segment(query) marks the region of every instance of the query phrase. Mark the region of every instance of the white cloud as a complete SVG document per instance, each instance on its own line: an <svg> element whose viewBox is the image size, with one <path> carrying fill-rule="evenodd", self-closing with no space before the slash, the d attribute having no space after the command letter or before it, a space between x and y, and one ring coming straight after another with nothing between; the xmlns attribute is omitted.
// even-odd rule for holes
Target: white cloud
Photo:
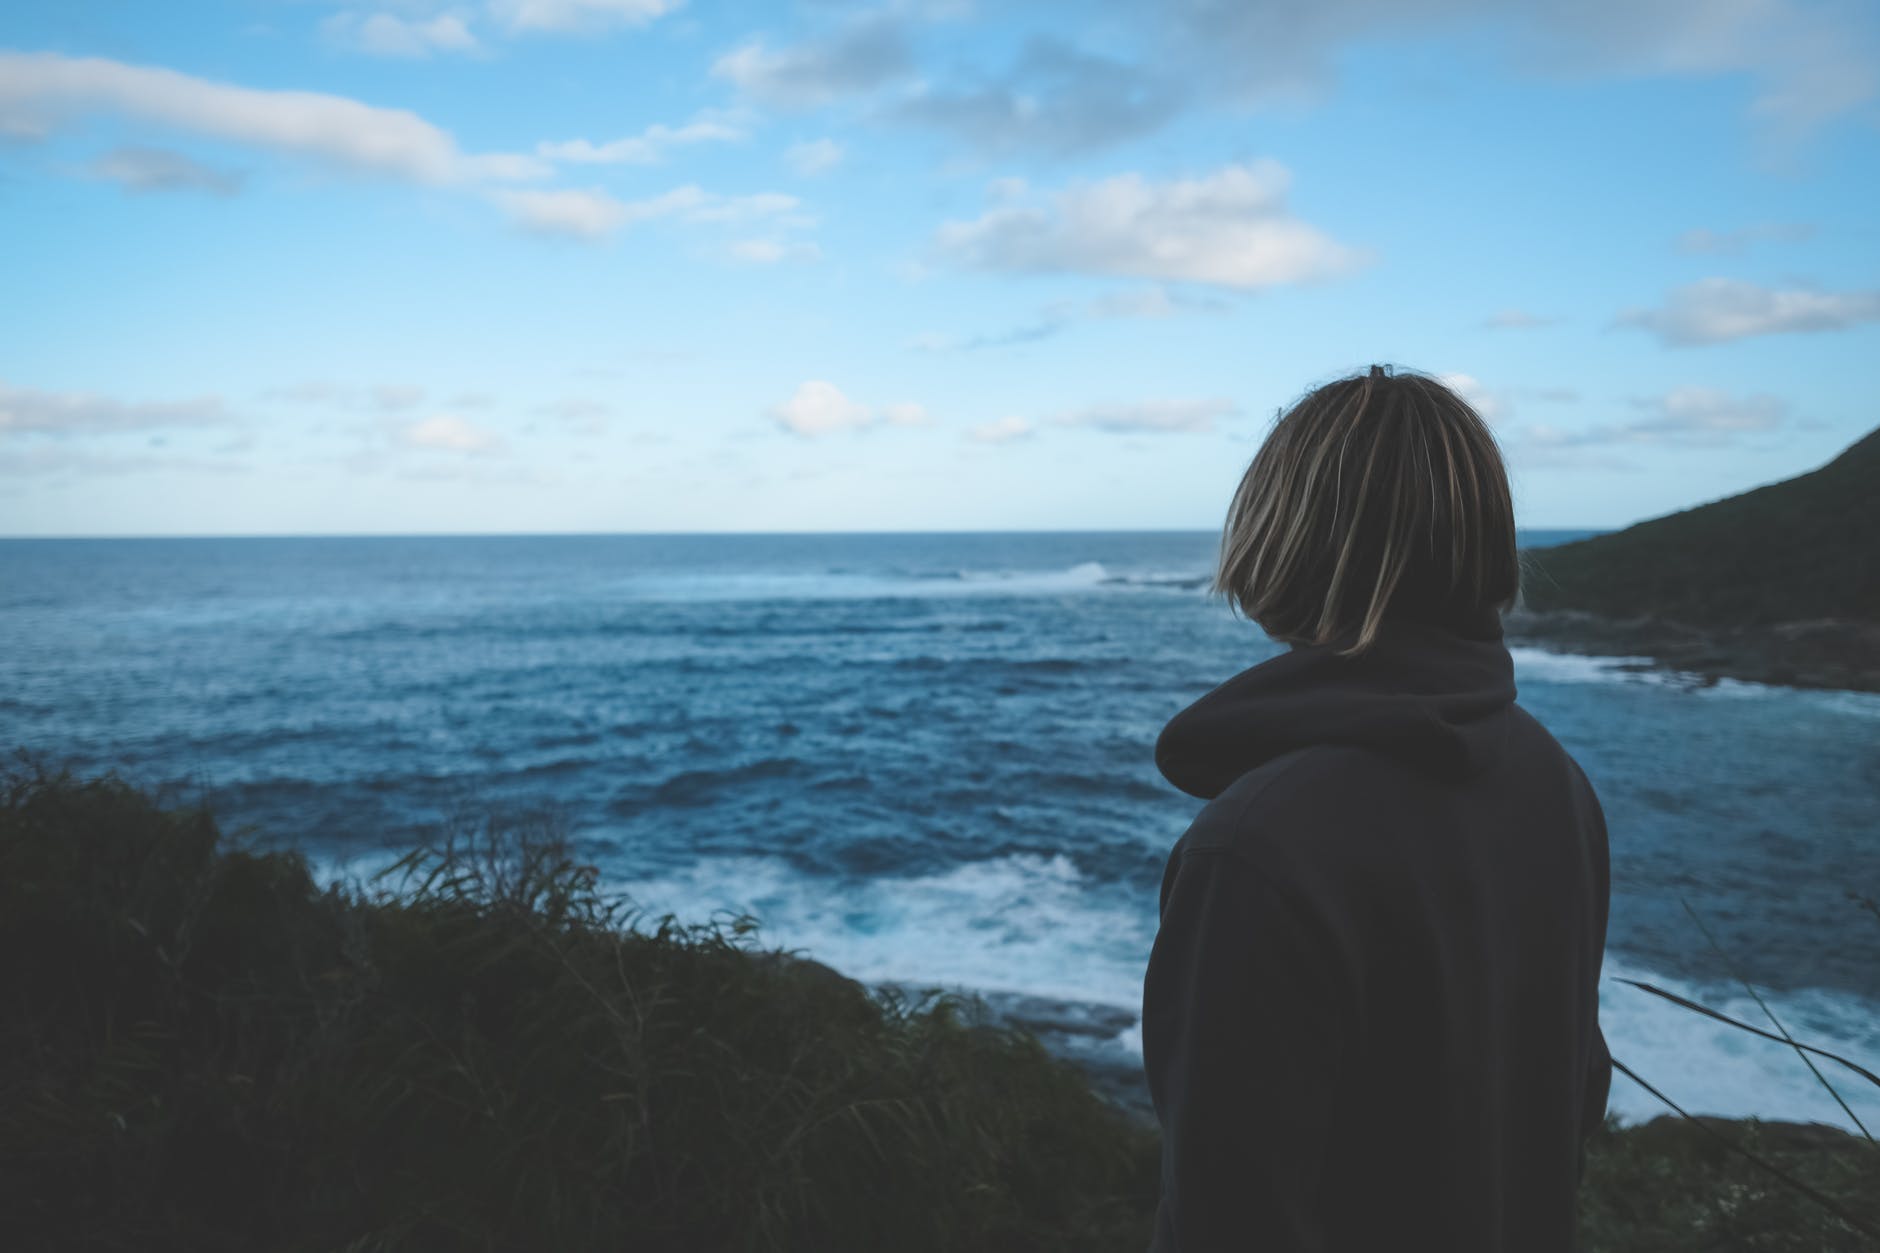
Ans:
<svg viewBox="0 0 1880 1253"><path fill-rule="evenodd" d="M15 387L0 382L0 436L23 434L55 436L104 435L182 427L217 426L235 421L219 396L208 395L171 402L128 402L87 392L57 392Z"/></svg>
<svg viewBox="0 0 1880 1253"><path fill-rule="evenodd" d="M1650 330L1669 346L1696 346L1765 335L1840 330L1880 319L1880 290L1833 293L1804 288L1769 289L1750 282L1723 278L1711 278L1671 290L1664 307L1656 310L1629 309L1618 317L1619 324Z"/></svg>
<svg viewBox="0 0 1880 1253"><path fill-rule="evenodd" d="M707 222L741 222L793 213L801 203L796 197L782 193L766 192L742 196L723 196L703 194L696 204L687 207L684 214L689 220ZM800 220L795 224L805 224L806 220Z"/></svg>
<svg viewBox="0 0 1880 1253"><path fill-rule="evenodd" d="M310 91L254 89L198 78L163 68L135 66L100 58L74 58L52 53L0 53L0 130L36 126L47 132L77 115L107 114L311 161L345 171L436 184L539 174L529 159L497 154L486 157L465 156L448 132L412 112L369 105L344 97Z"/></svg>
<svg viewBox="0 0 1880 1253"><path fill-rule="evenodd" d="M712 66L712 75L731 82L743 92L767 104L783 108L809 108L849 94L869 90L902 76L911 64L902 27L891 18L878 15L855 22L828 37L782 48L772 48L761 40L753 40L720 57Z"/></svg>
<svg viewBox="0 0 1880 1253"><path fill-rule="evenodd" d="M388 412L413 408L422 403L427 393L424 387L412 384L388 383L365 388L329 380L309 380L286 386L268 388L260 395L263 401L349 410L372 409Z"/></svg>
<svg viewBox="0 0 1880 1253"><path fill-rule="evenodd" d="M1484 421L1492 424L1500 421L1511 412L1511 404L1504 393L1488 389L1474 376L1464 373L1447 373L1436 376L1437 381L1456 393L1473 408Z"/></svg>
<svg viewBox="0 0 1880 1253"><path fill-rule="evenodd" d="M89 168L92 175L114 182L131 192L198 190L225 197L237 194L244 183L241 175L211 167L184 154L161 148L126 146L113 149L95 160Z"/></svg>
<svg viewBox="0 0 1880 1253"><path fill-rule="evenodd" d="M1227 4L1212 0L1170 0L1156 9L1162 54L1250 99L1314 97L1332 82L1340 48L1398 35L1427 39L1460 29L1485 28L1513 43L1514 59L1531 72L1555 78L1635 76L1718 77L1741 74L1755 92L1750 115L1779 138L1792 137L1873 101L1880 75L1871 7L1824 0L1546 0L1513 6L1498 0L1319 0L1311 4Z"/></svg>
<svg viewBox="0 0 1880 1253"><path fill-rule="evenodd" d="M1107 147L1153 131L1174 115L1183 100L1174 77L1153 73L1129 63L1086 53L1056 38L1034 38L1002 76L962 84L928 83L918 84L891 110L900 120L949 132L983 153L996 156L1033 153L1062 157Z"/></svg>
<svg viewBox="0 0 1880 1253"><path fill-rule="evenodd" d="M857 431L883 424L905 428L932 426L933 418L923 406L912 402L899 402L877 407L853 400L828 381L812 380L800 385L790 399L770 409L767 415L785 430L802 437L811 438L848 431Z"/></svg>
<svg viewBox="0 0 1880 1253"><path fill-rule="evenodd" d="M642 26L679 8L684 0L489 0L491 15L512 30L563 33L587 33L617 28Z"/></svg>
<svg viewBox="0 0 1880 1253"><path fill-rule="evenodd" d="M812 379L801 384L789 400L771 409L771 417L788 431L801 436L812 437L865 427L873 423L877 415L867 406L851 400L830 382Z"/></svg>
<svg viewBox="0 0 1880 1253"><path fill-rule="evenodd" d="M935 239L939 251L956 263L981 269L1039 273L1078 272L1200 283L1245 289L1311 281L1349 272L1367 261L1366 254L1339 243L1288 213L1285 201L1290 175L1281 165L1269 160L1228 166L1200 178L1157 183L1131 173L1057 192L1044 203L1006 204L973 221L945 223Z"/></svg>
<svg viewBox="0 0 1880 1253"><path fill-rule="evenodd" d="M519 226L536 234L567 237L593 242L608 238L631 220L630 206L601 190L562 189L555 190L505 191L496 194L496 200Z"/></svg>
<svg viewBox="0 0 1880 1253"><path fill-rule="evenodd" d="M402 58L425 58L436 52L474 52L480 45L463 17L456 13L443 13L425 18L408 18L389 13L346 12L334 15L322 23L323 32L334 41L374 56Z"/></svg>
<svg viewBox="0 0 1880 1253"><path fill-rule="evenodd" d="M415 448L472 454L491 453L499 450L501 442L496 434L457 415L437 414L407 425L403 431L404 443Z"/></svg>
<svg viewBox="0 0 1880 1253"><path fill-rule="evenodd" d="M1632 444L1698 447L1725 445L1740 436L1779 429L1789 418L1789 406L1778 398L1764 393L1741 397L1710 387L1686 386L1655 396L1635 399L1630 403L1642 415L1627 421L1568 430L1546 425L1528 426L1525 435L1532 446L1555 449Z"/></svg>
<svg viewBox="0 0 1880 1253"><path fill-rule="evenodd" d="M1000 444L1028 438L1034 434L1033 426L1027 419L1017 416L1008 416L977 425L967 430L964 437L975 442Z"/></svg>
<svg viewBox="0 0 1880 1253"><path fill-rule="evenodd" d="M1813 226L1801 223L1762 223L1729 231L1715 231L1705 228L1694 228L1683 233L1674 242L1677 251L1688 254L1740 255L1752 244L1763 242L1799 242L1813 238L1816 232Z"/></svg>
<svg viewBox="0 0 1880 1253"><path fill-rule="evenodd" d="M1238 413L1238 406L1231 401L1219 398L1159 399L1093 406L1057 415L1051 420L1056 424L1116 433L1207 433L1213 431L1217 420Z"/></svg>
<svg viewBox="0 0 1880 1253"><path fill-rule="evenodd" d="M743 139L747 133L738 121L725 114L705 113L680 126L650 125L638 134L597 144L584 139L541 143L537 148L538 155L550 161L580 164L653 164L661 161L671 148L709 142L729 142Z"/></svg>
<svg viewBox="0 0 1880 1253"><path fill-rule="evenodd" d="M1703 439L1773 429L1781 424L1789 412L1786 403L1766 393L1739 398L1712 387L1687 386L1635 403L1650 414L1629 425L1636 434L1666 438Z"/></svg>
<svg viewBox="0 0 1880 1253"><path fill-rule="evenodd" d="M604 433L608 427L608 421L613 411L611 406L605 402L586 397L564 398L538 407L536 411L560 422L571 432L582 435L596 435Z"/></svg>
<svg viewBox="0 0 1880 1253"><path fill-rule="evenodd" d="M60 475L87 476L149 472L220 473L244 473L252 469L247 463L232 457L216 458L143 453L125 453L102 451L83 446L41 443L14 448L0 447L0 476L53 478ZM243 451L237 448L225 447L214 451L225 453Z"/></svg>
<svg viewBox="0 0 1880 1253"><path fill-rule="evenodd" d="M1231 302L1225 297L1155 285L1145 285L1114 290L1085 301L1060 301L1047 306L1029 322L1000 331L980 333L962 337L930 332L915 336L906 344L911 350L927 352L965 351L1021 345L1050 338L1081 322L1123 319L1161 319L1184 313L1220 313L1231 307Z"/></svg>
<svg viewBox="0 0 1880 1253"><path fill-rule="evenodd" d="M759 193L743 196L725 196L688 184L649 198L625 202L600 189L517 190L499 191L493 197L518 225L536 233L595 242L606 239L623 228L654 219L670 218L687 222L737 224L770 218L787 227L805 225L809 219L792 213L801 203L794 197L778 193Z"/></svg>
<svg viewBox="0 0 1880 1253"><path fill-rule="evenodd" d="M422 402L426 394L424 388L412 385L384 384L372 388L372 398L377 407L384 410L400 410L414 407Z"/></svg>
<svg viewBox="0 0 1880 1253"><path fill-rule="evenodd" d="M789 261L813 261L822 259L821 247L811 242L755 238L736 241L730 245L730 254L736 260L756 265L769 265Z"/></svg>
<svg viewBox="0 0 1880 1253"><path fill-rule="evenodd" d="M792 144L783 154L785 162L793 172L800 176L809 177L824 173L836 167L844 159L845 151L842 145L832 139L822 138L812 141L803 141Z"/></svg>

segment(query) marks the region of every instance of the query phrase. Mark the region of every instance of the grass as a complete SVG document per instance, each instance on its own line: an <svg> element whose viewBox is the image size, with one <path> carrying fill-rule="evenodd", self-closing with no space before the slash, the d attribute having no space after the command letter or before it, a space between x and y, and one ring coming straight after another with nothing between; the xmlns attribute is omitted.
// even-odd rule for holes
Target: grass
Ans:
<svg viewBox="0 0 1880 1253"><path fill-rule="evenodd" d="M8 1250L633 1250L740 1251L1139 1251L1146 1246L1157 1190L1157 1139L1120 1116L1027 1035L989 1025L972 1000L873 994L825 967L761 949L748 918L693 925L640 916L603 894L551 825L494 819L449 829L377 884L318 888L301 857L224 836L202 806L168 806L112 776L79 780L33 765L0 774L0 1143L0 1207ZM1853 1230L1753 1165L1681 1126L1607 1127L1590 1142L1582 1216L1591 1253L1862 1248ZM1782 1130L1732 1125L1808 1185L1854 1208L1880 1196L1880 1153L1785 1142Z"/></svg>
<svg viewBox="0 0 1880 1253"><path fill-rule="evenodd" d="M0 1094L0 1201L10 1249L579 1250L1097 1250L1145 1248L1155 1185L1154 1137L1132 1128L1028 1036L983 1025L965 1001L880 999L822 967L757 951L745 922L696 926L627 917L550 833L496 822L408 858L395 890L317 889L299 855L223 846L212 816L198 808L165 809L113 777L84 781L36 772L8 780L0 813L0 1044L11 1061Z"/></svg>

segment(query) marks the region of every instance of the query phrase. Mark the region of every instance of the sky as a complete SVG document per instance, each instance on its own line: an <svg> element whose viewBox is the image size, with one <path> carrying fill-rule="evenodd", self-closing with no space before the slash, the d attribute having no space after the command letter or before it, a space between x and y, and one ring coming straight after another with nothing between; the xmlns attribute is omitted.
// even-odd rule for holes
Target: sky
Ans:
<svg viewBox="0 0 1880 1253"><path fill-rule="evenodd" d="M1212 528L1276 414L1315 385L1379 362L1445 377L1489 420L1506 454L1521 527L1615 528L1816 468L1874 426L1880 315L1880 7L1867 0L1063 0L711 3L700 0L11 0L0 22L0 536Z"/></svg>

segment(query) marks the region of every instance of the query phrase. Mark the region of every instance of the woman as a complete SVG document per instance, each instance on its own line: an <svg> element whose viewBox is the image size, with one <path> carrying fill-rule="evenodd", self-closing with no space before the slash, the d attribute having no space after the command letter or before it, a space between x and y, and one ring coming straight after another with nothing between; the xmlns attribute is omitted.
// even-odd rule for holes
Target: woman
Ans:
<svg viewBox="0 0 1880 1253"><path fill-rule="evenodd" d="M1143 1042L1150 1087L1163 1131L1163 1189L1155 1253L1316 1250L1544 1253L1573 1248L1583 1137L1602 1121L1612 1067L1596 1016L1608 903L1608 855L1602 809L1581 768L1518 704L1499 614L1517 599L1519 570L1508 478L1491 432L1465 401L1430 377L1375 368L1314 390L1281 418L1246 472L1229 511L1214 588L1290 651L1238 674L1177 715L1159 737L1156 764L1175 786L1208 802L1170 854L1161 891L1161 923L1145 979Z"/></svg>

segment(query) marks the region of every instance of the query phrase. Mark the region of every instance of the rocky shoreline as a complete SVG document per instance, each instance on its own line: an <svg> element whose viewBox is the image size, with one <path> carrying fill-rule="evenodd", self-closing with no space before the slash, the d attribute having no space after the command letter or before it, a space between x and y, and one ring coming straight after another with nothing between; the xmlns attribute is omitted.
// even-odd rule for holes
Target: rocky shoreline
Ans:
<svg viewBox="0 0 1880 1253"><path fill-rule="evenodd" d="M1503 617L1504 636L1510 645L1532 645L1559 652L1630 659L1620 667L1674 672L1689 676L1694 686L1709 686L1724 678L1802 688L1880 692L1880 623L1838 619L1786 622L1763 626L1700 627L1649 616L1619 619L1576 610L1516 610Z"/></svg>

